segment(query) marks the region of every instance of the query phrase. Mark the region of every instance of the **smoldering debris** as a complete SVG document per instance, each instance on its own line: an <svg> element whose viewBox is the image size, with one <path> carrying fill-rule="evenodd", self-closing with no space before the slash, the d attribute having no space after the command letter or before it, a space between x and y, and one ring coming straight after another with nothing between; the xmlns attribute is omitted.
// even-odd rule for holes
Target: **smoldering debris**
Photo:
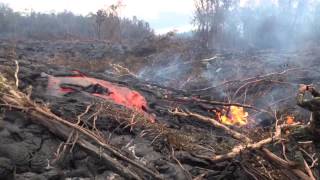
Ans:
<svg viewBox="0 0 320 180"><path fill-rule="evenodd" d="M193 74L201 74L212 67L221 79L227 73L230 79L221 80L220 85L207 77L188 83L180 90L140 79L130 75L94 73L78 69L88 77L107 81L136 91L146 99L147 107L140 109L156 118L154 123L136 110L91 94L107 92L84 88L75 83L59 88L74 88L61 97L50 96L47 92L48 79L40 74L47 73L54 77L68 77L74 70L54 64L47 64L45 60L37 61L19 59L19 89L15 88L15 78L16 66L13 60L5 57L0 65L1 117L2 127L0 133L3 146L0 147L1 177L10 178L14 175L13 170L16 166L15 176L21 178L80 178L104 178L108 177L142 179L188 179L200 177L204 179L221 178L237 179L272 178L290 179L292 177L309 178L313 175L317 176L317 156L313 154L319 150L308 139L302 141L304 146L298 146L298 141L292 138L297 128L305 125L310 115L300 110L295 104L294 96L298 84L307 80L316 83L319 78L316 70L311 66L317 64L315 54L304 53L291 55L298 59L302 57L314 59L303 67L293 63L292 67L287 67L271 70L274 66L259 71L260 57L273 58L272 52L260 53L256 56L243 54L225 55L221 54L209 61L212 65L204 66L201 60ZM307 165L296 164L295 152L300 152ZM255 59L252 63L240 64L248 57ZM246 68L253 68L253 74L246 73ZM218 72L214 67L215 62L220 69ZM234 71L233 67L240 67L240 71ZM290 116L295 118L288 122Z"/></svg>

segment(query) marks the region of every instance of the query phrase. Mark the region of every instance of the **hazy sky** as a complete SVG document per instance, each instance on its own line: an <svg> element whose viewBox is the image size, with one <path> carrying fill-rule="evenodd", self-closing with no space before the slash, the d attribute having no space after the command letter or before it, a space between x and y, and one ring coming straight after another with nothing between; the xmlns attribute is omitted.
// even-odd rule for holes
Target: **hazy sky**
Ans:
<svg viewBox="0 0 320 180"><path fill-rule="evenodd" d="M124 7L121 13L122 16L131 17L135 15L140 19L143 19L150 23L151 27L155 29L157 33L162 33L170 30L175 29L181 32L190 30L192 26L190 23L192 18L193 8L193 0L123 0ZM17 11L22 11L27 12L31 10L43 12L60 12L66 10L71 11L76 14L86 15L91 12L96 12L100 8L106 7L111 4L117 1L114 0L0 0L0 2L7 4L12 8Z"/></svg>

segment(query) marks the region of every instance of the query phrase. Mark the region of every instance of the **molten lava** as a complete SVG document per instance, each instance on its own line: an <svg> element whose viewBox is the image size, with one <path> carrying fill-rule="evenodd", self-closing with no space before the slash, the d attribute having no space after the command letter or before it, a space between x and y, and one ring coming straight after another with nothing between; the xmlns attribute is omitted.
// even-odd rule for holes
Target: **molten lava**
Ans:
<svg viewBox="0 0 320 180"><path fill-rule="evenodd" d="M244 111L244 107L230 106L228 110L221 113L222 112L217 112L216 114L221 122L222 123L228 125L237 125L242 126L247 124L248 112Z"/></svg>
<svg viewBox="0 0 320 180"><path fill-rule="evenodd" d="M290 124L294 124L295 122L295 117L293 116L288 115L286 118L286 123L290 125Z"/></svg>
<svg viewBox="0 0 320 180"><path fill-rule="evenodd" d="M48 79L47 93L53 96L63 96L64 94L71 93L77 91L77 89L61 87L65 84L70 86L81 87L84 91L90 87L94 89L93 91L91 90L90 94L93 96L99 97L115 103L126 107L133 110L137 111L145 115L151 122L155 122L154 117L146 112L147 106L147 102L145 98L139 93L126 87L123 87L113 83L99 79L88 77L83 74L77 72L77 75L65 76L60 76L56 77L56 76L47 75Z"/></svg>

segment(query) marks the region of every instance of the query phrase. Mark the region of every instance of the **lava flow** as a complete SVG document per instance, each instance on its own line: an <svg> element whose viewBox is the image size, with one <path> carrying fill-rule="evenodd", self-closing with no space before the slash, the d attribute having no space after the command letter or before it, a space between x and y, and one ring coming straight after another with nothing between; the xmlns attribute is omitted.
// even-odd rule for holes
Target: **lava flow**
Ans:
<svg viewBox="0 0 320 180"><path fill-rule="evenodd" d="M77 90L73 88L68 88L62 87L62 85L71 85L77 87L81 87L81 90L84 91L91 88L90 93L91 95L96 96L123 106L130 109L137 111L141 113L145 116L153 123L155 122L155 117L145 111L148 109L146 99L138 92L128 88L103 80L89 77L79 72L73 72L77 74L68 76L56 76L46 75L48 78L48 82L47 91L50 95L55 96L62 96L68 93L76 92Z"/></svg>
<svg viewBox="0 0 320 180"><path fill-rule="evenodd" d="M216 114L221 122L222 123L228 125L235 125L242 126L247 124L248 112L245 111L243 107L231 106L226 110L225 110L222 112L217 112Z"/></svg>

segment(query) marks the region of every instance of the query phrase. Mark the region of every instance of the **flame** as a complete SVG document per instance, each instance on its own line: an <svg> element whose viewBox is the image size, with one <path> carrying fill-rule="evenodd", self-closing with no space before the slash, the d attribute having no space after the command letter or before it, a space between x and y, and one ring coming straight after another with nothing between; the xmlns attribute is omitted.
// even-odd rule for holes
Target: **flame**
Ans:
<svg viewBox="0 0 320 180"><path fill-rule="evenodd" d="M228 125L237 125L242 126L247 124L247 122L248 112L244 111L244 107L230 106L229 110L225 112L217 112L216 114L222 123Z"/></svg>
<svg viewBox="0 0 320 180"><path fill-rule="evenodd" d="M286 123L290 125L291 124L295 123L295 117L293 116L288 115L287 117L286 115Z"/></svg>

